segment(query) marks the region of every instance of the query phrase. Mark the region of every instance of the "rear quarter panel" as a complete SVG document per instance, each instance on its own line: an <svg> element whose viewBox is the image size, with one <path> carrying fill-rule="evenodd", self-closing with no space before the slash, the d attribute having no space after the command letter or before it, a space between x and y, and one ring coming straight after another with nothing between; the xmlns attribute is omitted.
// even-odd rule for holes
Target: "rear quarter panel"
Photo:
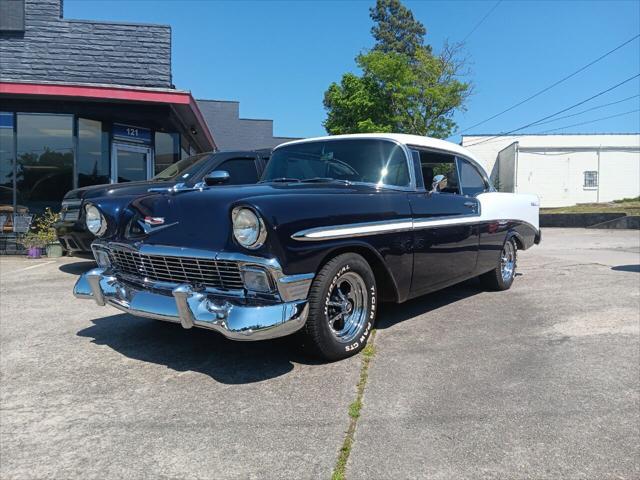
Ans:
<svg viewBox="0 0 640 480"><path fill-rule="evenodd" d="M498 192L490 192L477 195L481 205L479 251L477 266L477 273L483 273L496 267L504 243L508 235L514 235L518 242L518 248L526 249L532 246L539 231L539 200L537 196L526 194L517 194Z"/></svg>

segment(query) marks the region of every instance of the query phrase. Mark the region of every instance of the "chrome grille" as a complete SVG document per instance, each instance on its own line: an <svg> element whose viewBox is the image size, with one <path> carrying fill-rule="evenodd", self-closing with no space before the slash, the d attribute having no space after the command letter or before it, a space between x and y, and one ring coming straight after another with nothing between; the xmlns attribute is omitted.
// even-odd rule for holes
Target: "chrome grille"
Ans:
<svg viewBox="0 0 640 480"><path fill-rule="evenodd" d="M136 251L118 248L112 248L109 253L116 272L149 280L176 283L185 283L201 285L207 287L236 290L245 288L237 262L190 257L180 257L142 254Z"/></svg>

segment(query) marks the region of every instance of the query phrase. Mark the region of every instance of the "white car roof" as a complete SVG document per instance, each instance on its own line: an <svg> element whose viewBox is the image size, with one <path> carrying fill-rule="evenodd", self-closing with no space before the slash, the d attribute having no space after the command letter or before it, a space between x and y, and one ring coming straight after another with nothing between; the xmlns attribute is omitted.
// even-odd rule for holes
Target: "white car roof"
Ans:
<svg viewBox="0 0 640 480"><path fill-rule="evenodd" d="M351 134L308 138L287 142L277 146L276 149L290 145L317 141L343 139L360 139L364 138L377 139L385 139L392 140L407 145L412 145L446 151L463 156L472 160L488 177L489 175L484 166L475 156L475 155L465 148L457 144L439 139L424 136L393 133L365 133L363 134Z"/></svg>

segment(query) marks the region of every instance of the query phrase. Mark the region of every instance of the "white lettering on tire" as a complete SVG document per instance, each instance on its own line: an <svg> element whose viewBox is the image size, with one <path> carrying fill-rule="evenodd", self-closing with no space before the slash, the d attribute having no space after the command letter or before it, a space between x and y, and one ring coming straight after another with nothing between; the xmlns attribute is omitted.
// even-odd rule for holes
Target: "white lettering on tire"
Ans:
<svg viewBox="0 0 640 480"><path fill-rule="evenodd" d="M363 333L358 340L350 345L346 346L345 349L348 352L357 349L361 345L365 344L371 332L372 325L375 318L376 308L376 295L375 286L371 286L370 290L370 294L369 303L370 307L369 320Z"/></svg>

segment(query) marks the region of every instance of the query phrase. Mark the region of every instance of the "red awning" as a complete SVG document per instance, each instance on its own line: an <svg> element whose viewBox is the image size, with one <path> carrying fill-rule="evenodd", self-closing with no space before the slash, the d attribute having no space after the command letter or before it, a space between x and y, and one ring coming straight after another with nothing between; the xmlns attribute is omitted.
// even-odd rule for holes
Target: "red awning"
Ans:
<svg viewBox="0 0 640 480"><path fill-rule="evenodd" d="M217 146L195 100L190 92L170 89L125 87L121 86L90 85L43 83L0 82L0 94L44 98L84 99L96 101L112 101L153 104L167 104L173 106L178 115L185 120L185 124L194 127L198 133L203 133L204 150L214 150Z"/></svg>

